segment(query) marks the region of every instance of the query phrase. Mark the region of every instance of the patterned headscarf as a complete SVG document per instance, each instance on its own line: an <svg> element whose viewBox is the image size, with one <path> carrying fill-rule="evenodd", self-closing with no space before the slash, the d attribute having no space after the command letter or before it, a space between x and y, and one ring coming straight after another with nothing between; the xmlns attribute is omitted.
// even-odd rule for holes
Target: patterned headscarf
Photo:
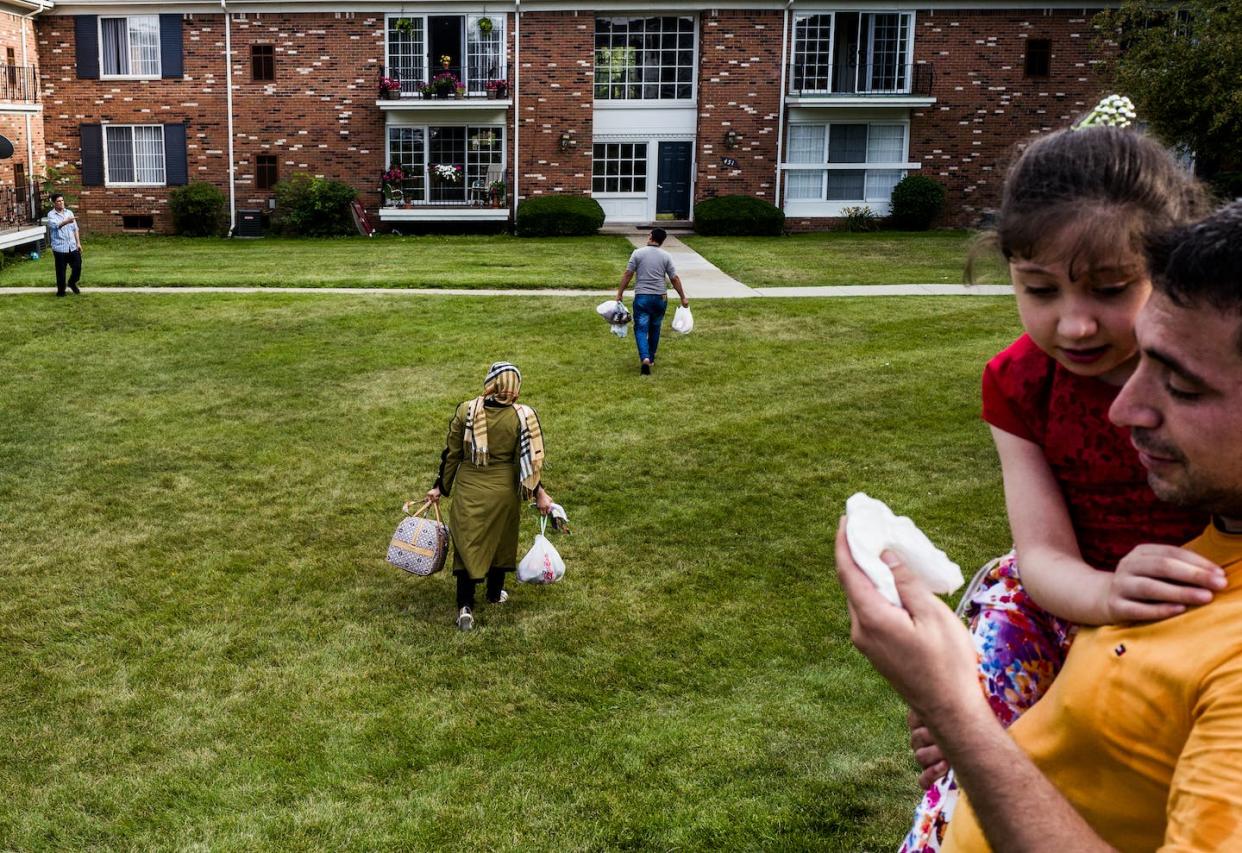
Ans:
<svg viewBox="0 0 1242 853"><path fill-rule="evenodd" d="M484 466L488 465L488 451L486 401L513 406L519 418L519 456L523 493L528 496L540 482L544 453L542 434L537 415L531 407L515 404L520 394L521 374L517 367L509 362L496 362L490 368L484 382L484 393L470 402L462 441L471 448L471 460L475 465Z"/></svg>

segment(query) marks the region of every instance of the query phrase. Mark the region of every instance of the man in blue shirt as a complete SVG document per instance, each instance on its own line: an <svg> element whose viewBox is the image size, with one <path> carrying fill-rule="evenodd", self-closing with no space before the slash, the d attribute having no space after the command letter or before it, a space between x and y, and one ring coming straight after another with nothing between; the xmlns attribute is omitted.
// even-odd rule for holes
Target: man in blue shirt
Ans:
<svg viewBox="0 0 1242 853"><path fill-rule="evenodd" d="M76 294L81 293L78 284L80 279L82 266L80 232L76 219L71 211L66 208L63 194L57 193L52 195L53 209L47 213L51 236L51 246L55 261L57 284L57 297L66 296L66 285ZM66 266L71 268L72 274L66 283Z"/></svg>

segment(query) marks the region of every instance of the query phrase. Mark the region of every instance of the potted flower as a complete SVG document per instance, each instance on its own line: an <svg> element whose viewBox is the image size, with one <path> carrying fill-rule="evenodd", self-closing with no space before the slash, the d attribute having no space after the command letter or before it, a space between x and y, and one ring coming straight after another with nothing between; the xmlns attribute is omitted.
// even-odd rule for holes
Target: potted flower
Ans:
<svg viewBox="0 0 1242 853"><path fill-rule="evenodd" d="M451 56L447 54L439 56L439 61L442 68L447 71L450 68L452 60Z"/></svg>
<svg viewBox="0 0 1242 853"><path fill-rule="evenodd" d="M491 200L492 207L499 207L504 201L506 193L506 183L502 180L493 181L489 186L489 193Z"/></svg>
<svg viewBox="0 0 1242 853"><path fill-rule="evenodd" d="M496 93L498 98L507 98L509 94L509 85L507 79L502 79L494 81Z"/></svg>
<svg viewBox="0 0 1242 853"><path fill-rule="evenodd" d="M444 71L439 73L432 79L431 84L432 90L438 98L447 98L455 92L460 82L456 75L448 71Z"/></svg>
<svg viewBox="0 0 1242 853"><path fill-rule="evenodd" d="M382 76L379 79L379 94L382 99L399 99L401 91L401 83L396 77Z"/></svg>
<svg viewBox="0 0 1242 853"><path fill-rule="evenodd" d="M400 195L403 195L403 185L407 176L402 166L394 163L381 176L383 192L387 206L395 206Z"/></svg>
<svg viewBox="0 0 1242 853"><path fill-rule="evenodd" d="M498 99L498 90L499 84L503 81L494 80L486 82L485 86L486 94L488 99Z"/></svg>
<svg viewBox="0 0 1242 853"><path fill-rule="evenodd" d="M460 83L455 87L456 99L464 99L467 91L466 86Z"/></svg>
<svg viewBox="0 0 1242 853"><path fill-rule="evenodd" d="M441 183L452 185L460 183L462 176L462 167L451 164L441 163L439 164L432 164L431 171L433 176L438 179Z"/></svg>

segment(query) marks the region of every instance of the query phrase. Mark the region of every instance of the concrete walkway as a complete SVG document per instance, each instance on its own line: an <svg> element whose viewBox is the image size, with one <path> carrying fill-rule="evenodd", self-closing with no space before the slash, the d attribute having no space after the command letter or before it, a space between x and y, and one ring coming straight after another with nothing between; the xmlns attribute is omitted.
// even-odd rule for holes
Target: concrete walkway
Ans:
<svg viewBox="0 0 1242 853"><path fill-rule="evenodd" d="M689 299L766 298L799 298L894 296L995 296L1012 294L1010 285L913 284L903 285L854 285L752 288L729 276L674 236L669 235L663 246L672 256ZM528 289L469 289L263 287L203 287L193 286L109 287L91 288L88 281L83 284L88 293L188 294L199 293L259 294L263 293L364 295L401 297L416 295L439 296L546 296L603 298L615 294L615 290L534 288ZM51 287L0 287L0 295L47 294ZM622 234L636 247L646 245L647 233ZM616 270L618 283L623 269Z"/></svg>

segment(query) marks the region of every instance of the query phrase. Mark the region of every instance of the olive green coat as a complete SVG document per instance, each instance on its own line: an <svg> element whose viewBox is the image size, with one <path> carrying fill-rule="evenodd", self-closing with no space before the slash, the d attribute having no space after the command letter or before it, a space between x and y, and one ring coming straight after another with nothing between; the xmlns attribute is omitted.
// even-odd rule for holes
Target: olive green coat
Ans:
<svg viewBox="0 0 1242 853"><path fill-rule="evenodd" d="M441 475L443 493L452 497L449 524L454 550L454 570L464 570L475 580L484 578L490 568L516 569L518 533L520 508L519 459L519 420L513 406L487 409L488 465L478 467L471 462L469 451L463 444L463 436L470 400L459 405L450 424Z"/></svg>

